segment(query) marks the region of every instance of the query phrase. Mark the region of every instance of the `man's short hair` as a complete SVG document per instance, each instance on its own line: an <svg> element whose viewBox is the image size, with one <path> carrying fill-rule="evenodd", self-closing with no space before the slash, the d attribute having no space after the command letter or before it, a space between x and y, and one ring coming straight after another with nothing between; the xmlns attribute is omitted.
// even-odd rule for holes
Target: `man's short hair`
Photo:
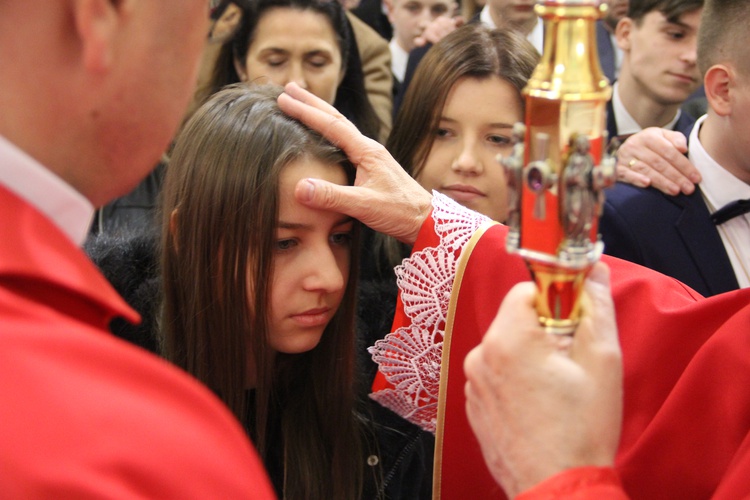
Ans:
<svg viewBox="0 0 750 500"><path fill-rule="evenodd" d="M703 12L698 37L698 50L697 54L699 69L703 75L711 66L725 61L732 62L736 69L746 75L750 76L750 47L748 47L748 24L750 20L750 0L706 0L706 7Z"/></svg>
<svg viewBox="0 0 750 500"><path fill-rule="evenodd" d="M659 11L671 22L677 22L682 15L695 11L703 7L705 0L629 0L628 17L637 22L641 21L643 17L653 11Z"/></svg>

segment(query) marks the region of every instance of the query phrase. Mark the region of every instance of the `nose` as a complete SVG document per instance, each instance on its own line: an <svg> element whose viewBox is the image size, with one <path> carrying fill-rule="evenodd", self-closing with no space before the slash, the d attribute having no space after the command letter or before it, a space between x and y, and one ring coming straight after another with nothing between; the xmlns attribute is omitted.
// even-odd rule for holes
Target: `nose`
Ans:
<svg viewBox="0 0 750 500"><path fill-rule="evenodd" d="M681 60L687 64L692 65L697 65L697 34L692 35L684 39L683 49L681 55Z"/></svg>
<svg viewBox="0 0 750 500"><path fill-rule="evenodd" d="M420 12L418 17L419 19L419 25L421 29L425 29L429 25L433 19L430 9L426 7L423 7Z"/></svg>
<svg viewBox="0 0 750 500"><path fill-rule="evenodd" d="M346 268L344 264L339 261L330 246L326 245L326 247L314 252L309 255L308 272L303 284L305 290L329 293L335 293L341 291L344 287L347 276L345 274Z"/></svg>
<svg viewBox="0 0 750 500"><path fill-rule="evenodd" d="M305 74L301 64L293 63L289 65L289 69L286 76L286 81L282 84L285 85L288 83L293 82L297 84L304 89L308 89L306 82Z"/></svg>
<svg viewBox="0 0 750 500"><path fill-rule="evenodd" d="M689 46L683 54L683 61L690 65L697 65L697 44L693 43L690 47Z"/></svg>
<svg viewBox="0 0 750 500"><path fill-rule="evenodd" d="M483 167L478 153L476 150L477 146L475 141L465 140L457 157L455 158L451 167L456 172L465 175L480 175L483 171Z"/></svg>

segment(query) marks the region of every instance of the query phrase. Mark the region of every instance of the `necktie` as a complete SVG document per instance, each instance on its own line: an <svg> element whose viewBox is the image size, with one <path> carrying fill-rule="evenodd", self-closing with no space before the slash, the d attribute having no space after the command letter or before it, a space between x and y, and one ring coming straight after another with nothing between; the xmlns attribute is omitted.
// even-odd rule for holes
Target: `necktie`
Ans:
<svg viewBox="0 0 750 500"><path fill-rule="evenodd" d="M729 203L712 214L711 215L711 219L717 226L733 218L744 214L750 212L750 199L745 200L737 200Z"/></svg>

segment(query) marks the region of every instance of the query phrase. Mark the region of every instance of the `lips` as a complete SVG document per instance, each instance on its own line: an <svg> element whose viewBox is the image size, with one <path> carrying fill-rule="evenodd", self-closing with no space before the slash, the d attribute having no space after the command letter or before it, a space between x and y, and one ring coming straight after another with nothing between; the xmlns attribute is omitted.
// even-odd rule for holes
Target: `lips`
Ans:
<svg viewBox="0 0 750 500"><path fill-rule="evenodd" d="M308 310L291 316L292 319L301 326L306 327L314 327L325 326L330 321L332 314L332 309L328 307L322 307Z"/></svg>
<svg viewBox="0 0 750 500"><path fill-rule="evenodd" d="M696 82L696 78L690 75L681 74L675 73L671 73L671 75L679 80L684 82L687 83L694 83Z"/></svg>
<svg viewBox="0 0 750 500"><path fill-rule="evenodd" d="M456 201L467 201L486 196L483 192L473 186L460 184L454 184L442 188L441 191Z"/></svg>

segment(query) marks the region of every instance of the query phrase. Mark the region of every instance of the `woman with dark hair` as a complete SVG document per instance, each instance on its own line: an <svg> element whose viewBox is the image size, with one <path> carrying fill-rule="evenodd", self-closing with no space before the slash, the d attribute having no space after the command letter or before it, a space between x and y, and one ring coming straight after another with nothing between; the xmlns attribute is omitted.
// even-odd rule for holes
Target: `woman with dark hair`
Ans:
<svg viewBox="0 0 750 500"><path fill-rule="evenodd" d="M340 184L352 184L355 171L340 150L280 111L275 101L281 89L240 85L220 91L193 115L177 138L163 193L162 267L164 298L162 320L164 356L198 378L221 397L245 426L264 461L280 498L329 499L378 498L418 498L430 492L431 480L430 437L368 399L358 397L355 361L355 299L358 223L339 213L310 210L295 201L294 188L300 178L316 177Z"/></svg>
<svg viewBox="0 0 750 500"><path fill-rule="evenodd" d="M225 43L217 59L210 82L200 93L198 101L202 102L226 85L242 81L247 82L273 83L279 85L294 81L335 107L355 124L365 136L378 138L379 120L366 94L362 66L351 26L341 5L335 0L236 0L242 12L239 25L232 38Z"/></svg>

